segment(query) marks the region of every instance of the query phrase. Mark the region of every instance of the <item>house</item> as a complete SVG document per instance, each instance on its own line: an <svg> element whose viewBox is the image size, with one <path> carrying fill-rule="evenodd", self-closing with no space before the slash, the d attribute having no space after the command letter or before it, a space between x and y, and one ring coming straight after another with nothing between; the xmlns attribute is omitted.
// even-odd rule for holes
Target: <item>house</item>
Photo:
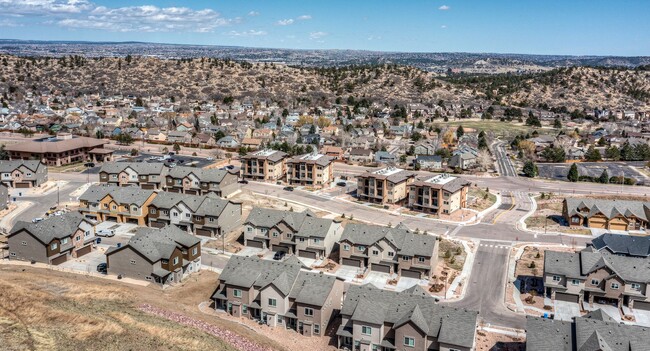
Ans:
<svg viewBox="0 0 650 351"><path fill-rule="evenodd" d="M648 227L648 215L650 212L650 203L638 201L612 200L587 198L566 198L563 203L563 216L565 221L572 227L579 226L585 226L590 228L594 228L625 231L630 230L642 230Z"/></svg>
<svg viewBox="0 0 650 351"><path fill-rule="evenodd" d="M226 136L219 139L216 144L217 146L222 148L233 149L238 148L240 144L239 143L233 136Z"/></svg>
<svg viewBox="0 0 650 351"><path fill-rule="evenodd" d="M325 147L321 148L321 153L327 156L332 157L336 160L343 160L344 155L344 151L341 147L335 146L323 146Z"/></svg>
<svg viewBox="0 0 650 351"><path fill-rule="evenodd" d="M95 238L94 231L94 224L76 211L58 216L53 216L37 223L25 222L18 222L11 230L7 238L9 247L9 259L38 262L53 265L58 265L72 258L77 258L92 252Z"/></svg>
<svg viewBox="0 0 650 351"><path fill-rule="evenodd" d="M465 170L471 169L476 166L478 157L478 151L474 148L465 146L458 149L453 152L451 157L448 162L448 166L452 168L459 168Z"/></svg>
<svg viewBox="0 0 650 351"><path fill-rule="evenodd" d="M372 162L374 159L374 154L372 149L353 147L346 153L345 158L351 162L366 163Z"/></svg>
<svg viewBox="0 0 650 351"><path fill-rule="evenodd" d="M264 260L254 257L232 256L220 275L218 286L211 298L214 302L215 309L223 310L234 316L258 320L272 327L282 327L294 330L305 336L324 336L328 326L341 308L344 285L342 279L331 275L311 272L295 257L291 257L283 262Z"/></svg>
<svg viewBox="0 0 650 351"><path fill-rule="evenodd" d="M192 137L190 133L186 131L178 130L174 131L169 131L167 135L167 141L171 143L180 144L187 143L191 142Z"/></svg>
<svg viewBox="0 0 650 351"><path fill-rule="evenodd" d="M650 334L646 327L631 325L620 323L609 316L603 311L599 309L581 317L575 317L573 321L566 321L530 316L526 316L526 351L552 351L595 350L595 351L614 350L638 351L647 349L650 342Z"/></svg>
<svg viewBox="0 0 650 351"><path fill-rule="evenodd" d="M364 269L368 268L372 271L394 274L403 277L422 279L429 279L434 273L438 258L439 247L437 237L429 234L417 234L402 226L398 226L394 228L372 225L351 223L346 226L340 239L339 263L343 265L357 267Z"/></svg>
<svg viewBox="0 0 650 351"><path fill-rule="evenodd" d="M168 170L165 179L164 190L172 192L202 195L212 192L221 197L228 197L232 195L239 189L238 178L238 174L227 170L215 169L207 169L177 166Z"/></svg>
<svg viewBox="0 0 650 351"><path fill-rule="evenodd" d="M303 212L291 212L262 208L253 208L244 224L244 245L259 248L267 248L273 251L282 251L302 257L315 259L329 257L335 243L340 239L343 229L338 221L316 217L314 213L308 210Z"/></svg>
<svg viewBox="0 0 650 351"><path fill-rule="evenodd" d="M333 169L333 158L320 154L306 154L304 155L296 156L287 160L287 181L290 185L309 186L319 188L327 186L334 180Z"/></svg>
<svg viewBox="0 0 650 351"><path fill-rule="evenodd" d="M369 170L365 173L361 174L357 177L357 196L359 200L364 201L383 204L398 204L406 201L408 197L408 185L415 180L416 174L402 169L391 167L375 170Z"/></svg>
<svg viewBox="0 0 650 351"><path fill-rule="evenodd" d="M650 257L650 237L646 236L637 236L606 233L594 238L591 243L587 243L587 247L591 247L597 251L608 251L610 254L634 257Z"/></svg>
<svg viewBox="0 0 650 351"><path fill-rule="evenodd" d="M260 139L268 141L272 140L273 138L274 131L270 129L262 128L264 129L257 129L253 131L252 136L253 138Z"/></svg>
<svg viewBox="0 0 650 351"><path fill-rule="evenodd" d="M10 188L27 188L38 187L48 181L48 170L46 165L40 161L36 160L14 160L12 161L0 161L0 182Z"/></svg>
<svg viewBox="0 0 650 351"><path fill-rule="evenodd" d="M544 257L544 273L543 278L546 296L554 300L573 302L580 304L584 302L590 304L599 303L634 309L650 310L650 298L648 286L650 282L650 259L644 257L624 256L610 253L606 250L599 251L592 247L588 247L577 253L546 250Z"/></svg>
<svg viewBox="0 0 650 351"><path fill-rule="evenodd" d="M242 207L241 203L230 200L221 199L212 192L202 196L168 192L160 192L149 205L148 224L151 227L161 228L172 224L185 231L201 236L214 237L229 233L242 222Z"/></svg>
<svg viewBox="0 0 650 351"><path fill-rule="evenodd" d="M139 227L126 245L111 246L105 253L108 274L129 278L150 281L164 285L179 282L193 272L198 272L201 268L201 239L191 235L174 226L170 226L162 228L155 228Z"/></svg>
<svg viewBox="0 0 650 351"><path fill-rule="evenodd" d="M242 147L245 147L251 150L256 150L260 148L263 142L263 140L262 139L248 138L243 138L241 144Z"/></svg>
<svg viewBox="0 0 650 351"><path fill-rule="evenodd" d="M260 151L252 152L245 155L240 158L241 164L240 174L243 179L273 181L277 181L283 179L286 174L286 162L287 154L283 152L275 150L262 150Z"/></svg>
<svg viewBox="0 0 650 351"><path fill-rule="evenodd" d="M464 179L445 174L440 174L423 180L416 180L408 185L408 207L413 210L436 214L450 214L462 208L467 208L467 195L471 182Z"/></svg>
<svg viewBox="0 0 650 351"><path fill-rule="evenodd" d="M142 226L147 224L148 207L157 194L153 190L141 189L133 186L125 187L121 187L110 185L91 185L79 198L80 205L78 210L88 218L100 221L113 221L119 223L133 223Z"/></svg>
<svg viewBox="0 0 650 351"><path fill-rule="evenodd" d="M379 163L395 164L398 160L398 157L386 151L379 151L375 153L375 161Z"/></svg>
<svg viewBox="0 0 650 351"><path fill-rule="evenodd" d="M102 154L102 160L110 160L110 153L103 153L103 145L108 142L105 140L77 136L67 133L60 133L53 137L49 137L7 145L5 149L9 154L10 160L29 160L38 159L45 164L49 166L60 166L77 162L92 161L97 161L96 154Z"/></svg>
<svg viewBox="0 0 650 351"><path fill-rule="evenodd" d="M437 170L442 169L443 166L442 157L438 155L417 155L414 161L414 167L418 167L421 169Z"/></svg>
<svg viewBox="0 0 650 351"><path fill-rule="evenodd" d="M100 183L121 186L135 185L139 186L143 189L161 189L163 185L167 168L161 163L135 162L112 162L103 164L99 172L99 177Z"/></svg>
<svg viewBox="0 0 650 351"><path fill-rule="evenodd" d="M421 141L414 145L414 154L417 155L428 155L430 156L435 154L437 148L435 144L434 144L429 141Z"/></svg>
<svg viewBox="0 0 650 351"><path fill-rule="evenodd" d="M307 134L303 136L302 137L302 143L307 144L312 144L317 145L322 144L322 140L320 135L318 134Z"/></svg>
<svg viewBox="0 0 650 351"><path fill-rule="evenodd" d="M418 286L399 292L382 290L370 284L360 285L351 285L346 294L341 311L342 322L336 333L338 349L369 351L374 350L474 350L478 312L437 304L432 296Z"/></svg>

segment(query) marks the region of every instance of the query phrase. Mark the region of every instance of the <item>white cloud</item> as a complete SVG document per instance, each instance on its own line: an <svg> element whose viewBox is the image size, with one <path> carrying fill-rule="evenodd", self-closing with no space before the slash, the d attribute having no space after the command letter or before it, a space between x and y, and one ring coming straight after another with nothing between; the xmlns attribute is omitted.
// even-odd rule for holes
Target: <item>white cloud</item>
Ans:
<svg viewBox="0 0 650 351"><path fill-rule="evenodd" d="M312 16L310 15L303 15L298 17L297 16L297 20L308 20L312 19Z"/></svg>
<svg viewBox="0 0 650 351"><path fill-rule="evenodd" d="M442 30L443 29L446 29L447 27L447 25L441 25Z"/></svg>
<svg viewBox="0 0 650 351"><path fill-rule="evenodd" d="M247 30L249 31L234 31L234 30L227 33L226 34L230 36L243 37L257 36L261 36L268 35L266 31Z"/></svg>
<svg viewBox="0 0 650 351"><path fill-rule="evenodd" d="M285 20L280 20L276 22L277 25L284 26L290 25L294 23L294 20L292 19L283 19Z"/></svg>
<svg viewBox="0 0 650 351"><path fill-rule="evenodd" d="M446 5L443 5L438 8L438 9L443 11L450 10L450 6Z"/></svg>
<svg viewBox="0 0 650 351"><path fill-rule="evenodd" d="M328 35L328 33L326 32L319 31L317 32L311 32L309 36L309 38L313 40L320 39Z"/></svg>
<svg viewBox="0 0 650 351"><path fill-rule="evenodd" d="M260 14L259 12L255 11L250 11L248 14L248 16L259 16Z"/></svg>
<svg viewBox="0 0 650 351"><path fill-rule="evenodd" d="M0 27L21 27L24 25L15 22L11 20L7 19L4 19L0 20Z"/></svg>
<svg viewBox="0 0 650 351"><path fill-rule="evenodd" d="M92 9L95 6L87 0L0 0L0 13L4 15L33 15L42 16L58 14L73 14Z"/></svg>

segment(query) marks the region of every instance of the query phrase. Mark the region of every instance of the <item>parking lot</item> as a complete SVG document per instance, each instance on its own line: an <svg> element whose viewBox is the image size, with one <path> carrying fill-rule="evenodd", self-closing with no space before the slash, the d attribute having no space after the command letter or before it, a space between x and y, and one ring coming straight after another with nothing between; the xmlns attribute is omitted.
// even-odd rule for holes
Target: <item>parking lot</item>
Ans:
<svg viewBox="0 0 650 351"><path fill-rule="evenodd" d="M201 168L207 167L215 162L215 160L208 160L207 158L183 155L174 155L170 157L175 161L164 163L175 163L179 166L188 165L192 164L196 167ZM142 153L134 157L130 157L128 153L119 150L114 153L115 158L117 162L138 162L161 163L163 162L161 161L150 159L153 157L160 157L162 155L146 153ZM85 170L82 173L98 174L102 164L96 164L96 166Z"/></svg>
<svg viewBox="0 0 650 351"><path fill-rule="evenodd" d="M609 177L625 175L624 177L634 179L642 185L645 181L645 177L633 168L644 165L637 162L582 162L577 164L578 171L580 176L587 176L597 178L601 175L604 169L607 169ZM543 178L566 181L571 164L567 163L538 163L539 177Z"/></svg>

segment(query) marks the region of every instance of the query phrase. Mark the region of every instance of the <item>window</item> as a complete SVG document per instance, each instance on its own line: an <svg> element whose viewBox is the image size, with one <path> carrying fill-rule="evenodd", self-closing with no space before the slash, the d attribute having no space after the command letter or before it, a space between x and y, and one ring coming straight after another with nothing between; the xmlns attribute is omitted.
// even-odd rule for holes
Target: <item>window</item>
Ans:
<svg viewBox="0 0 650 351"><path fill-rule="evenodd" d="M75 241L80 241L81 237L82 236L76 236Z"/></svg>
<svg viewBox="0 0 650 351"><path fill-rule="evenodd" d="M134 260L130 260L130 264L135 265L136 263L136 261Z"/></svg>
<svg viewBox="0 0 650 351"><path fill-rule="evenodd" d="M410 337L404 337L404 345L406 346L413 347L415 346L415 342L414 338Z"/></svg>
<svg viewBox="0 0 650 351"><path fill-rule="evenodd" d="M190 218L191 215L189 214L191 213L187 213L185 214L186 218Z"/></svg>
<svg viewBox="0 0 650 351"><path fill-rule="evenodd" d="M316 239L313 239L314 244L319 244L320 243L320 239L314 238Z"/></svg>
<svg viewBox="0 0 650 351"><path fill-rule="evenodd" d="M376 256L379 254L379 251L377 250L373 250L372 253L375 257Z"/></svg>
<svg viewBox="0 0 650 351"><path fill-rule="evenodd" d="M305 242L306 238L302 237L300 237L299 240L299 242Z"/></svg>
<svg viewBox="0 0 650 351"><path fill-rule="evenodd" d="M347 244L345 244L344 243L343 248L345 251L349 251L350 250L350 246Z"/></svg>
<svg viewBox="0 0 650 351"><path fill-rule="evenodd" d="M288 233L286 234L287 238L292 238L292 233Z"/></svg>
<svg viewBox="0 0 650 351"><path fill-rule="evenodd" d="M391 257L395 256L394 255L394 252L388 252L388 256Z"/></svg>
<svg viewBox="0 0 650 351"><path fill-rule="evenodd" d="M137 206L133 206L131 209L132 212L137 212L138 211L138 207Z"/></svg>
<svg viewBox="0 0 650 351"><path fill-rule="evenodd" d="M313 316L313 309L311 308L305 307L304 312L305 316Z"/></svg>
<svg viewBox="0 0 650 351"><path fill-rule="evenodd" d="M242 305L242 314L246 315L247 313L247 307L246 305Z"/></svg>
<svg viewBox="0 0 650 351"><path fill-rule="evenodd" d="M596 279L592 279L591 282L591 284L595 286L599 285L600 281L599 283L599 280Z"/></svg>
<svg viewBox="0 0 650 351"><path fill-rule="evenodd" d="M10 255L10 256L15 257L16 257L16 253L15 252L11 252Z"/></svg>
<svg viewBox="0 0 650 351"><path fill-rule="evenodd" d="M314 328L313 330L314 334L320 334L320 325L318 324L314 324Z"/></svg>
<svg viewBox="0 0 650 351"><path fill-rule="evenodd" d="M268 302L269 307L276 307L277 305L277 300L272 298L270 298L269 297Z"/></svg>
<svg viewBox="0 0 650 351"><path fill-rule="evenodd" d="M150 213L152 214L156 214L157 212L155 208L150 208Z"/></svg>
<svg viewBox="0 0 650 351"><path fill-rule="evenodd" d="M235 297L239 298L243 295L242 294L241 290L237 289L233 289L233 297Z"/></svg>
<svg viewBox="0 0 650 351"><path fill-rule="evenodd" d="M277 232L273 232L272 235L274 237L278 237L278 233Z"/></svg>
<svg viewBox="0 0 650 351"><path fill-rule="evenodd" d="M556 275L555 274L552 278L552 279L554 282L558 282L561 281L561 277Z"/></svg>
<svg viewBox="0 0 650 351"><path fill-rule="evenodd" d="M252 227L248 227L247 230L248 232L252 232L253 228Z"/></svg>
<svg viewBox="0 0 650 351"><path fill-rule="evenodd" d="M637 283L631 283L631 288L635 290L639 290L641 289L641 285Z"/></svg>
<svg viewBox="0 0 650 351"><path fill-rule="evenodd" d="M168 215L169 213L169 211L168 210L164 210L161 212L165 215Z"/></svg>
<svg viewBox="0 0 650 351"><path fill-rule="evenodd" d="M362 326L361 331L362 334L367 335L371 335L372 331L372 328L368 326Z"/></svg>
<svg viewBox="0 0 650 351"><path fill-rule="evenodd" d="M198 251L198 248L196 247L195 246L192 250L192 255L197 255Z"/></svg>
<svg viewBox="0 0 650 351"><path fill-rule="evenodd" d="M178 257L174 257L173 261L173 265L177 265L179 261L179 258Z"/></svg>
<svg viewBox="0 0 650 351"><path fill-rule="evenodd" d="M571 284L574 285L579 285L580 281L577 279L572 279L572 280Z"/></svg>
<svg viewBox="0 0 650 351"><path fill-rule="evenodd" d="M51 246L51 250L56 250L58 248L58 244L56 243L52 243Z"/></svg>
<svg viewBox="0 0 650 351"><path fill-rule="evenodd" d="M68 243L69 239L67 238L63 238L61 241L61 245L64 245Z"/></svg>
<svg viewBox="0 0 650 351"><path fill-rule="evenodd" d="M145 280L151 281L152 279L152 277L151 276L147 276L146 275Z"/></svg>
<svg viewBox="0 0 650 351"><path fill-rule="evenodd" d="M175 217L179 216L178 215L178 213L176 212L172 212L172 216Z"/></svg>
<svg viewBox="0 0 650 351"><path fill-rule="evenodd" d="M619 284L614 282L613 283L612 282L610 286L611 288L612 289L619 289Z"/></svg>
<svg viewBox="0 0 650 351"><path fill-rule="evenodd" d="M89 237L91 234L91 232L89 231L85 231L84 235L85 237Z"/></svg>
<svg viewBox="0 0 650 351"><path fill-rule="evenodd" d="M209 217L208 220L210 222L214 222L214 218L213 217Z"/></svg>
<svg viewBox="0 0 650 351"><path fill-rule="evenodd" d="M421 263L424 263L426 261L425 257L418 257L418 261Z"/></svg>
<svg viewBox="0 0 650 351"><path fill-rule="evenodd" d="M26 246L27 244L27 242L26 241L22 241L21 244L21 245Z"/></svg>
<svg viewBox="0 0 650 351"><path fill-rule="evenodd" d="M359 245L358 247L357 245L357 250L360 251L365 251L365 246Z"/></svg>
<svg viewBox="0 0 650 351"><path fill-rule="evenodd" d="M117 208L117 206L116 205L112 205L112 210L116 210Z"/></svg>
<svg viewBox="0 0 650 351"><path fill-rule="evenodd" d="M411 260L410 259L410 257L408 256L402 256L402 260L405 261Z"/></svg>
<svg viewBox="0 0 650 351"><path fill-rule="evenodd" d="M580 218L578 217L572 217L571 220L572 223L578 223L580 222Z"/></svg>
<svg viewBox="0 0 650 351"><path fill-rule="evenodd" d="M261 233L267 233L268 229L266 228L261 228Z"/></svg>

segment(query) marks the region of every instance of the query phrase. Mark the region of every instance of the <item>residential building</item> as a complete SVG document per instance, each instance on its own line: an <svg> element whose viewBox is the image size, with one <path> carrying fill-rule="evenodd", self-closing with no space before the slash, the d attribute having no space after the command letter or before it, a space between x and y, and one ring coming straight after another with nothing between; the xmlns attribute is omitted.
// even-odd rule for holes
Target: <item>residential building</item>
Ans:
<svg viewBox="0 0 650 351"><path fill-rule="evenodd" d="M614 230L642 230L648 227L648 215L650 212L650 202L584 198L566 198L563 203L563 216L566 222L571 226L585 226L591 228Z"/></svg>
<svg viewBox="0 0 650 351"><path fill-rule="evenodd" d="M380 163L389 164L393 164L397 163L398 159L398 157L397 156L386 151L379 151L375 153L375 162Z"/></svg>
<svg viewBox="0 0 650 351"><path fill-rule="evenodd" d="M48 171L47 166L40 161L36 160L13 160L11 161L0 161L0 182L10 188L26 188L39 187L48 181Z"/></svg>
<svg viewBox="0 0 650 351"><path fill-rule="evenodd" d="M464 179L445 174L439 174L430 178L422 180L416 180L408 185L408 207L414 210L419 211L436 214L450 214L462 208L467 208L467 195L471 182Z"/></svg>
<svg viewBox="0 0 650 351"><path fill-rule="evenodd" d="M99 139L77 136L67 133L60 133L53 137L49 137L7 145L5 149L9 154L11 160L32 160L37 159L49 166L60 166L77 162L92 161L97 162L110 161L112 157L112 151L104 149L103 146L107 141Z"/></svg>
<svg viewBox="0 0 650 351"><path fill-rule="evenodd" d="M437 304L434 298L417 285L409 289L399 292L382 290L370 284L360 286L351 285L346 293L341 312L342 322L336 333L339 349L344 349L364 351L379 350L474 350L478 312Z"/></svg>
<svg viewBox="0 0 650 351"><path fill-rule="evenodd" d="M351 162L366 163L371 163L374 159L374 154L372 149L353 147L346 153L346 159Z"/></svg>
<svg viewBox="0 0 650 351"><path fill-rule="evenodd" d="M94 224L76 211L58 216L53 216L37 223L25 222L18 222L13 228L8 236L9 254L9 259L37 262L54 265L58 265L72 258L80 257L92 251L95 238L94 231Z"/></svg>
<svg viewBox="0 0 650 351"><path fill-rule="evenodd" d="M544 263L544 273L543 277L546 295L552 299L578 303L601 303L619 306L626 306L631 309L650 310L650 298L648 286L650 282L650 259L646 257L623 256L604 250L599 251L592 246L575 253L545 250Z"/></svg>
<svg viewBox="0 0 650 351"><path fill-rule="evenodd" d="M307 186L321 188L329 185L334 180L333 171L333 158L320 154L304 154L306 155L296 156L287 161L287 181L290 185Z"/></svg>
<svg viewBox="0 0 650 351"><path fill-rule="evenodd" d="M465 146L458 149L453 152L451 157L448 162L448 166L452 168L459 168L465 170L473 168L477 165L478 155L478 151L474 148Z"/></svg>
<svg viewBox="0 0 650 351"><path fill-rule="evenodd" d="M212 237L219 236L229 233L242 223L242 203L220 198L213 193L206 195L194 195L166 192L160 192L149 205L148 224L151 227L161 228L172 224L185 231L198 235Z"/></svg>
<svg viewBox="0 0 650 351"><path fill-rule="evenodd" d="M139 227L134 235L126 245L111 246L105 253L108 273L124 277L149 281L158 283L162 285L181 281L190 274L201 270L201 239L189 234L174 226L169 226L162 228L155 228Z"/></svg>
<svg viewBox="0 0 650 351"><path fill-rule="evenodd" d="M443 161L441 156L435 155L417 155L413 162L414 162L414 167L418 167L424 170L438 170L442 169L443 165Z"/></svg>
<svg viewBox="0 0 650 351"><path fill-rule="evenodd" d="M388 167L374 171L370 170L362 174L357 177L357 196L359 200L376 203L385 204L398 204L406 201L408 197L408 185L415 180L417 174L401 169L392 167Z"/></svg>
<svg viewBox="0 0 650 351"><path fill-rule="evenodd" d="M642 257L646 258L650 257L650 237L646 236L637 236L618 234L614 234L606 233L594 238L587 246L592 248L597 251L606 251L612 254L617 255L638 257Z"/></svg>
<svg viewBox="0 0 650 351"><path fill-rule="evenodd" d="M628 325L618 322L601 310L598 310L582 317L575 317L573 321L566 321L530 316L526 316L526 351L559 351L588 350L602 351L607 350L617 350L636 351L647 350L650 343L650 334L647 327Z"/></svg>
<svg viewBox="0 0 650 351"><path fill-rule="evenodd" d="M9 199L9 190L7 186L2 183L0 183L0 210L4 210L8 207Z"/></svg>
<svg viewBox="0 0 650 351"><path fill-rule="evenodd" d="M335 316L335 312L341 309L344 283L341 279L331 275L310 272L297 258L291 257L283 262L264 260L254 257L232 256L219 277L219 284L212 296L215 308L223 310L234 316L254 319L273 327L283 327L294 330L305 336L323 336Z"/></svg>
<svg viewBox="0 0 650 351"><path fill-rule="evenodd" d="M239 189L238 178L238 173L227 170L215 169L207 169L177 166L168 170L164 186L166 191L190 194L204 195L211 192L225 198L231 196Z"/></svg>
<svg viewBox="0 0 650 351"><path fill-rule="evenodd" d="M394 228L381 226L352 223L346 226L339 243L339 264L357 267L364 269L368 268L372 271L394 274L399 276L420 279L429 279L434 273L438 258L439 245L437 236L426 234L417 234L400 225Z"/></svg>
<svg viewBox="0 0 650 351"><path fill-rule="evenodd" d="M286 174L286 162L287 154L281 151L273 150L260 150L262 151L251 152L246 155L241 157L241 167L240 171L242 179L273 181L277 181L283 179Z"/></svg>
<svg viewBox="0 0 650 351"><path fill-rule="evenodd" d="M100 221L113 221L119 223L133 223L142 226L147 224L148 207L157 194L153 190L141 189L133 186L127 187L121 187L110 185L91 185L79 198L80 206L78 210L88 218Z"/></svg>
<svg viewBox="0 0 650 351"><path fill-rule="evenodd" d="M163 163L133 162L111 162L103 164L99 172L99 177L100 183L122 186L137 185L144 189L161 189L163 185L166 172L166 168Z"/></svg>
<svg viewBox="0 0 650 351"><path fill-rule="evenodd" d="M332 157L336 160L343 160L344 156L344 151L341 147L335 146L325 146L321 148L321 153L327 156Z"/></svg>
<svg viewBox="0 0 650 351"><path fill-rule="evenodd" d="M254 247L265 248L275 251L282 251L302 257L317 259L329 256L335 243L340 239L343 229L339 222L329 219L319 218L312 212L308 210L303 212L294 212L262 208L253 208L244 224L244 245Z"/></svg>

